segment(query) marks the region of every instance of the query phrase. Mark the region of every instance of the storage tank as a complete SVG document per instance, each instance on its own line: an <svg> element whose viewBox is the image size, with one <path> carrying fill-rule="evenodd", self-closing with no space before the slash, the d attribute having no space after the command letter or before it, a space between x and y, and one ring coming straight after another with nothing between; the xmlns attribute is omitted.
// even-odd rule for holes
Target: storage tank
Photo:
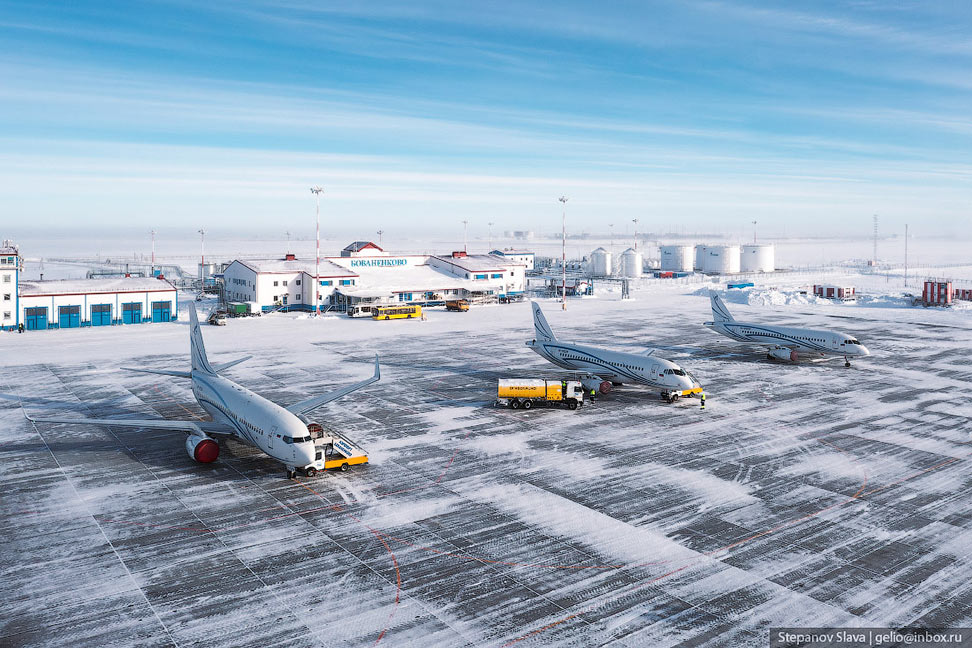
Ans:
<svg viewBox="0 0 972 648"><path fill-rule="evenodd" d="M630 278L638 278L642 276L643 271L642 254L630 248L621 255L621 272L622 276Z"/></svg>
<svg viewBox="0 0 972 648"><path fill-rule="evenodd" d="M660 247L660 271L689 272L693 271L693 247L684 245L665 245Z"/></svg>
<svg viewBox="0 0 972 648"><path fill-rule="evenodd" d="M604 277L612 275L612 257L611 253L603 248L599 247L591 253L591 271L594 276Z"/></svg>
<svg viewBox="0 0 972 648"><path fill-rule="evenodd" d="M705 253L703 265L703 272L709 274L725 274L738 273L740 270L740 247L736 245L725 245L723 246L707 246Z"/></svg>
<svg viewBox="0 0 972 648"><path fill-rule="evenodd" d="M771 244L750 244L748 245L743 245L741 249L740 270L743 272L773 272L775 269L775 247Z"/></svg>
<svg viewBox="0 0 972 648"><path fill-rule="evenodd" d="M703 244L699 244L695 246L695 256L693 269L700 271L702 271L704 266L704 262L706 251L708 246Z"/></svg>

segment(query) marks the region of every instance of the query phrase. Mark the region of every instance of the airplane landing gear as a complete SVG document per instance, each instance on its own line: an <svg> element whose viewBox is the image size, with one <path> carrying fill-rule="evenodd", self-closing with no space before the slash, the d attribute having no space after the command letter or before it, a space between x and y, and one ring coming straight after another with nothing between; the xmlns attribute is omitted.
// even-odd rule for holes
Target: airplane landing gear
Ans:
<svg viewBox="0 0 972 648"><path fill-rule="evenodd" d="M849 360L845 359L845 367L851 367L851 362L850 364Z"/></svg>
<svg viewBox="0 0 972 648"><path fill-rule="evenodd" d="M292 469L288 467L287 472L287 479L290 480L295 480L297 475L296 469Z"/></svg>

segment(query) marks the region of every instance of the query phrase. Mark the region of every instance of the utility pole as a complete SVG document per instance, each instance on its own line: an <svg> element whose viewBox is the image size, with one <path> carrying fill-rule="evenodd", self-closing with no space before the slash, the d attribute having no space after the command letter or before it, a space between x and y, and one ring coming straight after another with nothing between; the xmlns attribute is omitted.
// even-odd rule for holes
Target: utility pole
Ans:
<svg viewBox="0 0 972 648"><path fill-rule="evenodd" d="M462 222L464 225L464 242L463 251L468 254L467 245L467 232L468 220L463 220Z"/></svg>
<svg viewBox="0 0 972 648"><path fill-rule="evenodd" d="M197 231L201 236L201 260L199 273L200 277L200 296L204 295L205 279L205 266L204 245L205 229L201 229Z"/></svg>
<svg viewBox="0 0 972 648"><path fill-rule="evenodd" d="M566 310L566 204L569 199L563 195L558 199L562 204L562 287L562 310Z"/></svg>
<svg viewBox="0 0 972 648"><path fill-rule="evenodd" d="M319 215L319 209L320 195L324 191L323 187L317 185L309 189L316 196L316 255L315 272L314 289L313 293L314 297L314 310L316 318L320 316L320 287L319 274L320 252L320 238Z"/></svg>

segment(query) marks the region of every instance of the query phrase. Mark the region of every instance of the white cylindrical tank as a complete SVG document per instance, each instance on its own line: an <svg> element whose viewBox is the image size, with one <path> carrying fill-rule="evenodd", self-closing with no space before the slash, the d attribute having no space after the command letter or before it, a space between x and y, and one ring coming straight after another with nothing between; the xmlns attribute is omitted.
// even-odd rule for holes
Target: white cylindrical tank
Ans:
<svg viewBox="0 0 972 648"><path fill-rule="evenodd" d="M743 245L741 249L740 270L743 272L773 272L775 269L775 247L771 244L750 244L748 245Z"/></svg>
<svg viewBox="0 0 972 648"><path fill-rule="evenodd" d="M695 247L694 269L699 271L703 270L706 251L708 246L703 244L697 244Z"/></svg>
<svg viewBox="0 0 972 648"><path fill-rule="evenodd" d="M628 278L638 278L642 276L643 271L642 254L630 248L621 255L621 275Z"/></svg>
<svg viewBox="0 0 972 648"><path fill-rule="evenodd" d="M665 245L660 247L660 267L661 271L690 272L693 270L693 247L684 245Z"/></svg>
<svg viewBox="0 0 972 648"><path fill-rule="evenodd" d="M709 274L725 274L738 273L740 270L740 247L736 245L725 245L723 246L709 246L706 248L703 266L703 272Z"/></svg>
<svg viewBox="0 0 972 648"><path fill-rule="evenodd" d="M606 277L612 275L612 257L611 253L603 248L599 247L591 253L591 271L594 276Z"/></svg>

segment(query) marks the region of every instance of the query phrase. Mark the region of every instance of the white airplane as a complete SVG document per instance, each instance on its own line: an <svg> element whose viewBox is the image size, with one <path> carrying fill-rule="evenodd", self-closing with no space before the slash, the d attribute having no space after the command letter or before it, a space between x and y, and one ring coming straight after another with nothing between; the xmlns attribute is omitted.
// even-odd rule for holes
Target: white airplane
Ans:
<svg viewBox="0 0 972 648"><path fill-rule="evenodd" d="M533 301L532 306L534 315L535 339L525 343L534 351L554 364L569 370L585 372L592 377L581 380L587 390L598 389L603 393L609 391L612 384L622 384L626 383L641 384L661 389L662 397L671 402L677 401L680 396L695 396L702 393L701 385L696 379L673 362L652 356L654 351L640 354L620 352L563 342L556 339L537 303Z"/></svg>
<svg viewBox="0 0 972 648"><path fill-rule="evenodd" d="M317 472L309 466L319 458L308 426L317 426L303 416L319 407L379 380L380 370L376 355L374 375L363 381L317 396L306 399L287 407L282 407L222 376L221 372L246 360L251 356L211 366L206 353L194 304L190 303L190 334L191 372L130 368L126 370L190 379L194 396L202 408L212 416L212 421L191 420L129 419L92 419L72 417L31 417L24 412L25 417L32 422L88 424L111 426L183 431L189 434L184 445L190 457L199 463L211 463L218 458L219 444L212 436L230 437L257 448L286 465L288 478L295 478L298 466L309 476Z"/></svg>
<svg viewBox="0 0 972 648"><path fill-rule="evenodd" d="M855 338L849 335L834 331L794 328L736 321L732 316L719 296L710 292L711 305L714 321L703 324L719 333L737 341L769 346L767 357L776 360L796 362L800 356L807 356L812 359L839 356L844 356L846 367L851 367L849 357L862 357L870 355L868 349Z"/></svg>

